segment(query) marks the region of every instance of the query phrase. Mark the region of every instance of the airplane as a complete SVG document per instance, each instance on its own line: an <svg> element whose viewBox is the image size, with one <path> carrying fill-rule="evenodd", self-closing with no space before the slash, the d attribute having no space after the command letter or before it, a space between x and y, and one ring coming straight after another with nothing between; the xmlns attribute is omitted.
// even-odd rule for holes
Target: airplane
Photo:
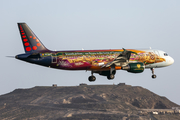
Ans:
<svg viewBox="0 0 180 120"><path fill-rule="evenodd" d="M43 44L30 28L28 26L26 23L17 23L22 41L24 47L25 53L16 55L15 58L20 60L39 65L51 68L67 70L82 70L91 71L91 76L87 79L91 82L96 81L96 77L92 74L96 73L100 75L108 77L106 78L110 80L111 80L115 78L116 70L124 70L131 73L141 73L146 69L150 69L152 72L152 78L156 78L156 75L154 73L154 68L156 68L165 67L173 64L174 63L174 59L167 54L166 52L159 50L149 49L145 50L125 49L120 49L98 50L84 50L62 51L52 51L46 48Z"/></svg>

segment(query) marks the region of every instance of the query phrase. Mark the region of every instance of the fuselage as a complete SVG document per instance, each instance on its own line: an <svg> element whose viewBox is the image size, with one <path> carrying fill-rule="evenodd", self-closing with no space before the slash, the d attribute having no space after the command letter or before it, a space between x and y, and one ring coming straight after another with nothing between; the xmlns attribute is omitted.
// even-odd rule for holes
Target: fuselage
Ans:
<svg viewBox="0 0 180 120"><path fill-rule="evenodd" d="M49 67L58 69L73 70L97 70L99 71L108 70L111 68L102 68L102 66L112 61L117 58L118 55L123 52L123 49L117 49L113 50L109 49L111 50L87 50L67 51L44 51L37 53L32 54L30 55L29 53L29 57L25 57L27 59L24 59L25 61ZM146 69L147 68L154 68L165 67L170 65L174 63L174 61L172 57L168 56L168 54L167 53L160 50L151 50L153 49L147 50L138 50L128 49L128 51L132 51L131 55L129 61L129 63L133 63L140 62L144 63ZM121 69L121 66L116 66L115 69L117 70ZM20 59L24 57L21 57L19 57L22 55L15 57ZM26 54L21 54L24 55Z"/></svg>

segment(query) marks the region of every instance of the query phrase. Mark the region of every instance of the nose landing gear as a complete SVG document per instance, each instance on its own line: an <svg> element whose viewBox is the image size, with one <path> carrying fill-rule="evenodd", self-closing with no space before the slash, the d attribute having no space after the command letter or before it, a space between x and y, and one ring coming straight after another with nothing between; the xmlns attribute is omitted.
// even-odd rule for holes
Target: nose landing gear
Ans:
<svg viewBox="0 0 180 120"><path fill-rule="evenodd" d="M157 76L154 74L154 68L151 68L152 73L152 77L154 80Z"/></svg>

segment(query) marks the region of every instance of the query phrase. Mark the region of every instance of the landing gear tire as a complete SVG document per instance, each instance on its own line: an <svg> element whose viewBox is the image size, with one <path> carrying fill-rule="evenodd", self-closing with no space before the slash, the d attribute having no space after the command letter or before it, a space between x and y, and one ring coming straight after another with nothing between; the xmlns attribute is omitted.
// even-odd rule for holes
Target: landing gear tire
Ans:
<svg viewBox="0 0 180 120"><path fill-rule="evenodd" d="M96 77L94 76L89 76L88 80L91 82L94 82L96 79Z"/></svg>
<svg viewBox="0 0 180 120"><path fill-rule="evenodd" d="M156 75L152 75L152 77L154 80L157 76Z"/></svg>
<svg viewBox="0 0 180 120"><path fill-rule="evenodd" d="M152 73L152 77L154 80L157 76L154 74L154 68L151 68Z"/></svg>
<svg viewBox="0 0 180 120"><path fill-rule="evenodd" d="M115 78L115 75L113 74L111 74L107 76L107 80L108 78L110 80Z"/></svg>

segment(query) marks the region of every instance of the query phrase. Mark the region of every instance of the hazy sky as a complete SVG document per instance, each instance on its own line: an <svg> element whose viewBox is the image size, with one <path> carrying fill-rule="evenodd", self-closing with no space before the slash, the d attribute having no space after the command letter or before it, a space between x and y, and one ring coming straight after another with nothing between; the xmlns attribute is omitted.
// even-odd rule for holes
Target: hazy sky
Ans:
<svg viewBox="0 0 180 120"><path fill-rule="evenodd" d="M178 52L180 51L180 0L151 0L147 1L143 0L38 0L33 0L29 1L23 0L2 0L0 3L0 37L1 45L0 49L1 53L0 58L1 62L0 67L0 95L8 93L18 88L30 88L36 86L50 86L55 83L59 86L75 86L81 83L86 83L90 85L109 84L117 84L121 82L134 86L141 86L161 96L165 96L172 101L180 105L180 97L179 93L180 89L179 69L180 65L180 57ZM120 48L142 49L151 47L154 49L159 49L167 52L175 60L174 64L168 67L154 69L157 76L155 80L151 78L151 72L148 68L142 73L138 74L134 74L124 71L118 70L114 80L107 80L106 77L95 74L96 78L97 78L95 82L89 82L88 79L90 72L80 71L66 71L48 68L28 63L11 58L4 57L6 56L14 56L18 54L24 53L24 51L17 25L17 22L26 22L28 25L35 33L45 46L51 50L78 50L82 48L86 50L91 49L122 49Z"/></svg>

